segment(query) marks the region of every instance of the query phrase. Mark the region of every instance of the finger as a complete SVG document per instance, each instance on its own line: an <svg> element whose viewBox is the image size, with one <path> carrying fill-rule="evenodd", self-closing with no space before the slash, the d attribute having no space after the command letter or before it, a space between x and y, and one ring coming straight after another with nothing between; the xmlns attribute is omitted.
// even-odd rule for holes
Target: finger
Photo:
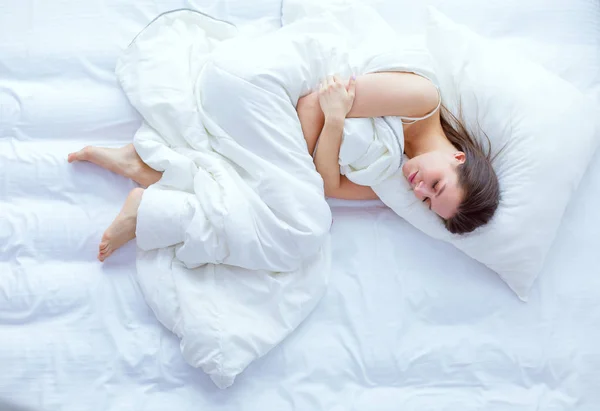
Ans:
<svg viewBox="0 0 600 411"><path fill-rule="evenodd" d="M336 74L333 78L335 83L339 84L343 84L340 77L337 75Z"/></svg>
<svg viewBox="0 0 600 411"><path fill-rule="evenodd" d="M349 95L353 97L355 96L356 80L356 75L352 75L352 76L349 81L347 89Z"/></svg>
<svg viewBox="0 0 600 411"><path fill-rule="evenodd" d="M351 87L354 75L351 75L349 79L348 80L348 81L345 86L346 90L349 91Z"/></svg>
<svg viewBox="0 0 600 411"><path fill-rule="evenodd" d="M332 87L333 86L335 82L334 81L333 76L329 75L327 78L327 82L329 87Z"/></svg>

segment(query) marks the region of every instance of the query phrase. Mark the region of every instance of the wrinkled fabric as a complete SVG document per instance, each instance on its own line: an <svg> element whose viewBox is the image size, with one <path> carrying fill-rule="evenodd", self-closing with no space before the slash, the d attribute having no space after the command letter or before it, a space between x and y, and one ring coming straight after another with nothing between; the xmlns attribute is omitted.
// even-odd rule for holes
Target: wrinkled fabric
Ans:
<svg viewBox="0 0 600 411"><path fill-rule="evenodd" d="M163 14L140 33L119 60L116 73L126 95L145 120L133 140L141 159L153 168L164 172L162 179L145 191L139 210L136 235L139 251L137 260L138 278L148 304L162 323L180 337L182 353L189 363L206 371L220 388L232 385L235 376L292 332L312 310L325 290L329 273L329 232L332 216L323 192L323 183L309 155L295 108L299 98L313 90L326 75L337 73L342 76L380 71L403 70L427 59L427 53L406 49L401 53L390 29L371 9L360 9L336 17L327 13L300 20L276 31L240 35L236 27L190 10ZM403 136L400 118L348 119L340 155L341 171L358 184L372 185L385 180L399 170L402 158ZM351 30L358 17L362 20L363 33ZM422 63L424 75L434 76Z"/></svg>

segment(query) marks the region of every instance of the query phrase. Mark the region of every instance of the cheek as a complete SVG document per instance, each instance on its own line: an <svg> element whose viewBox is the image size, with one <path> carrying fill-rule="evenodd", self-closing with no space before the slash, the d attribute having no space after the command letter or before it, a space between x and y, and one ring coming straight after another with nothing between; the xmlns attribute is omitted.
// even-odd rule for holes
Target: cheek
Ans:
<svg viewBox="0 0 600 411"><path fill-rule="evenodd" d="M416 158L411 158L413 159L409 159L403 164L408 168L414 168L418 163L418 159Z"/></svg>
<svg viewBox="0 0 600 411"><path fill-rule="evenodd" d="M403 175L407 178L413 172L420 169L419 166L418 162L412 159L410 159L403 164L401 168L402 170Z"/></svg>

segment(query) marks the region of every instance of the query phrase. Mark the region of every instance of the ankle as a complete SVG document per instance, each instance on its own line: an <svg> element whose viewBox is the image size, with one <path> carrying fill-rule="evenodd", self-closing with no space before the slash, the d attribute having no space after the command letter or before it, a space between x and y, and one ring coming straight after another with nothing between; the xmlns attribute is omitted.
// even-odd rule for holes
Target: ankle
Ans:
<svg viewBox="0 0 600 411"><path fill-rule="evenodd" d="M135 161L129 163L124 167L123 174L125 177L133 180L136 181L143 175L144 169L143 165L140 160L139 162Z"/></svg>

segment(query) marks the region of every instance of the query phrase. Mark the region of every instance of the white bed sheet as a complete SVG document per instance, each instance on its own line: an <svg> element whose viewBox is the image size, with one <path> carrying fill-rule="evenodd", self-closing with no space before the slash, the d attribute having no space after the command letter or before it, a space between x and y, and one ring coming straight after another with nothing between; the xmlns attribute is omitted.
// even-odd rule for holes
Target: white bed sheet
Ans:
<svg viewBox="0 0 600 411"><path fill-rule="evenodd" d="M334 209L334 264L328 293L313 314L290 338L247 369L230 389L221 392L201 371L189 367L181 357L177 338L160 326L145 303L134 278L135 244L128 244L103 265L95 260L99 237L117 212L133 183L88 164L66 164L66 154L87 144L118 146L130 141L140 121L118 88L112 71L118 54L141 28L163 10L194 8L237 23L264 17L273 22L279 20L280 2L273 0L186 1L114 0L15 1L0 2L0 292L0 410L394 410L596 410L600 408L600 254L600 214L600 154L596 156L568 210L552 252L527 305L518 301L494 274L448 245L427 238L378 203L331 202ZM449 1L431 1L456 20L515 45L600 101L600 6L595 0ZM401 32L419 24L423 3L389 0L375 4Z"/></svg>

